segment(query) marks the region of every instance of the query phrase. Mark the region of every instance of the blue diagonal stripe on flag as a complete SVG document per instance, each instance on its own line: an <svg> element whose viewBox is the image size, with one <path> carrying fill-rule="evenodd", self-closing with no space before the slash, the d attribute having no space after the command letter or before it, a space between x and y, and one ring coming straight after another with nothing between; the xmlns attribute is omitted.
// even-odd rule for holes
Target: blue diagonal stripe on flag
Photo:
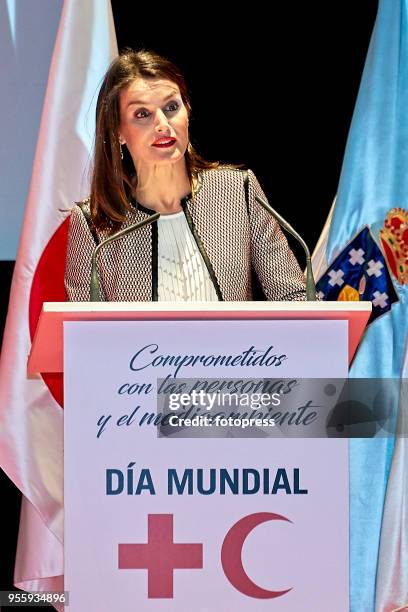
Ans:
<svg viewBox="0 0 408 612"><path fill-rule="evenodd" d="M335 301L340 300L364 300L371 301L373 308L369 323L390 310L392 304L398 301L398 297L382 251L374 240L368 227L364 227L347 245L335 259L317 283L317 289L321 298L325 300Z"/></svg>

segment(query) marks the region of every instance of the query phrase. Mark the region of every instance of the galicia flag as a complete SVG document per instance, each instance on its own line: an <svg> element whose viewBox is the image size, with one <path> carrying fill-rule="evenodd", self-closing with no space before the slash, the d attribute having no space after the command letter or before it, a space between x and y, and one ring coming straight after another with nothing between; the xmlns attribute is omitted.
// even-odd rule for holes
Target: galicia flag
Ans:
<svg viewBox="0 0 408 612"><path fill-rule="evenodd" d="M379 0L378 12L370 44L346 146L336 200L313 257L314 270L317 277L323 276L318 285L321 292L330 299L372 299L373 317L356 354L350 372L350 378L400 378L407 352L408 318L408 29L408 0ZM402 439L397 440L395 454L393 438L352 439L350 445L350 612L372 611L383 612L402 608L408 601L408 549L404 535L406 531L408 492L405 478L399 479L408 460L408 450ZM392 459L391 483L386 488Z"/></svg>

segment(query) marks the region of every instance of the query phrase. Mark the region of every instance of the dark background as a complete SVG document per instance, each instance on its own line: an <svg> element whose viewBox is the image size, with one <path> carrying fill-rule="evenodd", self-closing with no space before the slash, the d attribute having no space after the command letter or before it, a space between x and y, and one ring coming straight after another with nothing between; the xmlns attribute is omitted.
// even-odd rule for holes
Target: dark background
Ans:
<svg viewBox="0 0 408 612"><path fill-rule="evenodd" d="M192 99L193 113L190 125L193 144L205 158L243 164L255 172L270 202L302 234L312 251L318 240L336 191L347 135L378 4L377 0L348 0L328 2L276 2L261 10L249 4L238 9L236 4L223 14L217 6L195 5L195 16L177 4L158 5L111 0L119 49L126 47L154 49L178 64L187 79ZM11 589L19 516L20 494L0 469L1 541L0 590ZM0 342L2 335L14 262L0 261ZM301 252L291 243L303 266L304 261Z"/></svg>

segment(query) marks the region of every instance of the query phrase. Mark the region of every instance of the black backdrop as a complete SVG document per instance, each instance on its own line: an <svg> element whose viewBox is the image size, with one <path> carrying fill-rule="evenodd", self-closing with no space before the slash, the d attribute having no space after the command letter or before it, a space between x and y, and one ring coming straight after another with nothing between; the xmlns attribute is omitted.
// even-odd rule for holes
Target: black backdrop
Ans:
<svg viewBox="0 0 408 612"><path fill-rule="evenodd" d="M222 13L217 5L194 5L194 14L174 3L163 6L146 3L111 0L119 48L129 47L152 49L168 57L180 66L189 84L193 108L191 125L192 141L205 158L246 164L256 173L272 205L285 215L312 248L318 239L336 191L345 144L377 7L377 0L345 0L334 2L275 2L262 9L249 4L238 9L236 3ZM19 493L0 470L1 534L0 590L12 588L12 576L17 534L20 500ZM0 336L2 335L14 262L0 262ZM301 253L294 247L296 253L303 262Z"/></svg>

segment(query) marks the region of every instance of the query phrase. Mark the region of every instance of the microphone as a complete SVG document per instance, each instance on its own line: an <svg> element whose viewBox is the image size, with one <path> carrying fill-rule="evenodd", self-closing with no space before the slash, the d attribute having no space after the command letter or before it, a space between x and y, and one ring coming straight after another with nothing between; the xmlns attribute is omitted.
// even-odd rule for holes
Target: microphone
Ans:
<svg viewBox="0 0 408 612"><path fill-rule="evenodd" d="M101 248L114 241L128 234L154 222L160 217L160 213L155 213L147 219L132 225L114 234L102 242L96 247L92 256L91 267L90 297L90 301L95 302L101 301L99 277L98 279L96 258Z"/></svg>
<svg viewBox="0 0 408 612"><path fill-rule="evenodd" d="M306 301L316 301L316 288L312 268L310 252L305 242L300 236L284 218L272 208L268 202L257 196L254 197L260 205L277 220L279 224L299 242L305 251L306 259Z"/></svg>

